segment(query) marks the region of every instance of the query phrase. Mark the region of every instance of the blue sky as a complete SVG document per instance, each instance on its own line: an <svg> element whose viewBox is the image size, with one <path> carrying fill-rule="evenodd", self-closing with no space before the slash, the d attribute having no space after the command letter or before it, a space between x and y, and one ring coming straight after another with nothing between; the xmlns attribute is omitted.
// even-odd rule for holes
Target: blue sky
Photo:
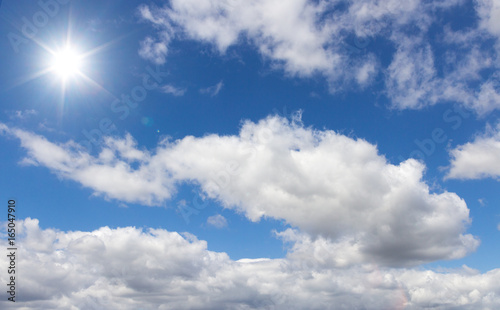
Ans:
<svg viewBox="0 0 500 310"><path fill-rule="evenodd" d="M180 0L140 2L42 0L38 3L27 1L2 1L1 8L0 142L2 198L17 201L21 275L18 300L27 309L116 309L206 309L308 309L494 309L500 305L500 288L497 284L500 224L498 181L500 174L500 86L497 73L500 47L500 1L466 1L305 1Z"/></svg>

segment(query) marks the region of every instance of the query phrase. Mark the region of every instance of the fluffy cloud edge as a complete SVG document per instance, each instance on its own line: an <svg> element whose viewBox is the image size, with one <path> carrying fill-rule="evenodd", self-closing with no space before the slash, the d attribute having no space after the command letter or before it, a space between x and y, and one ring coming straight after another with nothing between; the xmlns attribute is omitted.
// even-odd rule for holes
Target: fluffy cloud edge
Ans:
<svg viewBox="0 0 500 310"><path fill-rule="evenodd" d="M463 179L461 180L491 178L500 179L500 123L495 127L488 125L483 133L477 135L473 141L460 145L448 151L451 159L445 179Z"/></svg>

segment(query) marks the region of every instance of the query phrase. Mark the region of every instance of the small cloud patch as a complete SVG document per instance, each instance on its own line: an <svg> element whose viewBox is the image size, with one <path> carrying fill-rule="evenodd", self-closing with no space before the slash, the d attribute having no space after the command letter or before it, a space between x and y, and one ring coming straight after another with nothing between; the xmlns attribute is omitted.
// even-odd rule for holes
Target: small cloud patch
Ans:
<svg viewBox="0 0 500 310"><path fill-rule="evenodd" d="M219 214L216 215L208 217L207 222L208 225L211 226L218 228L223 228L227 226L227 221L225 217Z"/></svg>

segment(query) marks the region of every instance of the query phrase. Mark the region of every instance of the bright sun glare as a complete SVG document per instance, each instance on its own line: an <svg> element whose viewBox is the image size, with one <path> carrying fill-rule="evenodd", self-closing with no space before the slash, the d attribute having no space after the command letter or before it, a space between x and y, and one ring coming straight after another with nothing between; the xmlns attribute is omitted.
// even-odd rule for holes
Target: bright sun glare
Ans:
<svg viewBox="0 0 500 310"><path fill-rule="evenodd" d="M74 50L69 47L65 48L65 49L58 52L53 55L51 66L53 72L54 72L62 78L65 79L79 73L81 68L81 56Z"/></svg>

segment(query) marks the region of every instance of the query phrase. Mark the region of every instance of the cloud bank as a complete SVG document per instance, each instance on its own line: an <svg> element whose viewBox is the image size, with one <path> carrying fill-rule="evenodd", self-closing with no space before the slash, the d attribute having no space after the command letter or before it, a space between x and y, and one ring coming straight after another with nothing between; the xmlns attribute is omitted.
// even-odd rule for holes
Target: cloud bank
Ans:
<svg viewBox="0 0 500 310"><path fill-rule="evenodd" d="M236 261L230 259L227 254L207 250L207 243L189 234L182 235L162 229L141 229L130 227L112 229L105 227L90 232L80 231L64 232L51 229L41 229L37 219L28 218L17 223L22 235L18 241L22 246L18 253L19 283L16 307L29 310L59 309L222 309L496 309L500 304L500 269L495 269L483 274L464 266L459 269L442 273L412 269L395 269L366 264L344 268L322 269L318 263L322 259L320 243L315 245L313 255L280 259L244 259ZM0 304L5 310L12 306L3 299ZM7 283L6 273L0 273L0 282ZM0 264L7 265L6 256L1 255Z"/></svg>

